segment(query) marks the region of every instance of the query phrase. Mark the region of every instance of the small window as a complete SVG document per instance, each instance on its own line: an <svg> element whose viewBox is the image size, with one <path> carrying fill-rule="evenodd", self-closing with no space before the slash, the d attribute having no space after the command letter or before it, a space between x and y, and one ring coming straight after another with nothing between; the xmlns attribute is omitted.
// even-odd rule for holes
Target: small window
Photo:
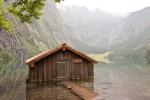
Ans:
<svg viewBox="0 0 150 100"><path fill-rule="evenodd" d="M81 63L83 61L80 59L73 59L73 63Z"/></svg>

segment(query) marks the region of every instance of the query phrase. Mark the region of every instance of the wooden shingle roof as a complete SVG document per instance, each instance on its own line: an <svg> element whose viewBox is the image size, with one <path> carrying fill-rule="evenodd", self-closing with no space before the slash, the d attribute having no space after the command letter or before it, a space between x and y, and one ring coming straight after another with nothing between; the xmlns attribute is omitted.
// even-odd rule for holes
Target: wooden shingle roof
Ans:
<svg viewBox="0 0 150 100"><path fill-rule="evenodd" d="M54 49L50 49L41 53L40 53L37 55L26 60L26 64L30 65L31 64L36 62L52 54L62 49L66 49L72 52L73 52L78 55L87 60L92 62L97 63L97 61L91 58L83 53L82 53L79 51L72 48L64 43L62 45Z"/></svg>

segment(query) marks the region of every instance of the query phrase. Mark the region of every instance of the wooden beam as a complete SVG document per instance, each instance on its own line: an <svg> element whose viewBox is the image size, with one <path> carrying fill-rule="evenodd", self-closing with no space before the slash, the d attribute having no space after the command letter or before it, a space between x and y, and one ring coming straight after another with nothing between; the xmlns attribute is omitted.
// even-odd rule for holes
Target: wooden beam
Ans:
<svg viewBox="0 0 150 100"><path fill-rule="evenodd" d="M35 66L35 64L33 63L31 63L31 68L34 68Z"/></svg>
<svg viewBox="0 0 150 100"><path fill-rule="evenodd" d="M63 48L63 51L66 51L66 48Z"/></svg>
<svg viewBox="0 0 150 100"><path fill-rule="evenodd" d="M80 97L81 99L86 100L92 100L95 96L96 98L97 93L94 91L92 91L88 89L82 87L72 82L68 82L70 81L66 82L62 82L59 84L61 84L66 88L68 89L76 95Z"/></svg>

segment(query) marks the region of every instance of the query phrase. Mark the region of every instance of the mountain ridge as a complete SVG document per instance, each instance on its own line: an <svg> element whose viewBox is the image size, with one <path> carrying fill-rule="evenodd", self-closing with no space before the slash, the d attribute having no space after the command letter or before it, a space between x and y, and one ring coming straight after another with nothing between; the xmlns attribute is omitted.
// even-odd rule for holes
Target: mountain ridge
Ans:
<svg viewBox="0 0 150 100"><path fill-rule="evenodd" d="M60 9L59 10L66 24L73 30L74 30L74 34L71 36L76 39L75 45L78 45L77 41L80 41L80 45L84 44L87 51L98 52L100 53L109 51L114 52L116 52L117 57L118 56L127 56L125 57L131 56L139 58L142 57L144 60L145 53L145 49L150 41L148 40L150 36L148 33L149 33L150 21L150 7L147 7L143 9L130 13L128 16L124 17L114 17L113 15L109 14L106 12L102 12L99 10L95 11L84 7L73 6L71 7L67 7L64 11ZM138 55L137 51L138 52L140 53ZM80 49L83 47L79 46L81 47ZM92 50L89 49L92 48Z"/></svg>

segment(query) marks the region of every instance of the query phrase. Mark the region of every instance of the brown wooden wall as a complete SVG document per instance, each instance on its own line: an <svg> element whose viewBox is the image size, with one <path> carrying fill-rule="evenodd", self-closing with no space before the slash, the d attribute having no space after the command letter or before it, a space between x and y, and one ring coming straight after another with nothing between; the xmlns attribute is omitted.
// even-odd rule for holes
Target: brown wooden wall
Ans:
<svg viewBox="0 0 150 100"><path fill-rule="evenodd" d="M34 68L29 67L29 75L28 79L31 81L47 81L64 80L84 80L93 79L93 67L92 62L89 61L83 58L68 50L65 51L61 50L39 61L34 64Z"/></svg>

